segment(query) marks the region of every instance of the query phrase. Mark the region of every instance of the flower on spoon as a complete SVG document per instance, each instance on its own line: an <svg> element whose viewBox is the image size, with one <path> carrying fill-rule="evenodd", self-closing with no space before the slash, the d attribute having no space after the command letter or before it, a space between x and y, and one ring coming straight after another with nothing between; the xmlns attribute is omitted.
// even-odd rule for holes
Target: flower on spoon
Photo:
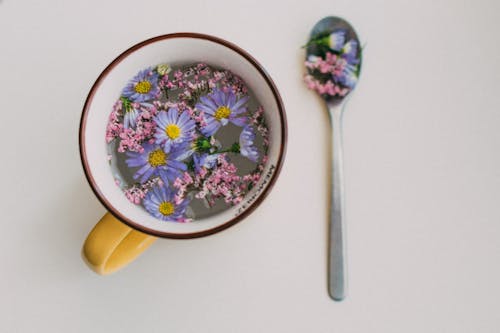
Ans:
<svg viewBox="0 0 500 333"><path fill-rule="evenodd" d="M345 30L339 30L330 34L328 38L313 39L307 44L327 45L330 50L321 55L310 55L306 61L305 65L309 73L305 75L304 79L309 89L317 91L321 95L342 97L348 94L356 85L358 78L360 60L358 54L358 43L352 39L344 43L345 39Z"/></svg>
<svg viewBox="0 0 500 333"><path fill-rule="evenodd" d="M350 40L343 46L340 57L346 61L344 65L341 73L333 76L333 79L345 86L351 89L353 89L357 83L358 79L358 66L360 61L357 55L358 43L354 40Z"/></svg>
<svg viewBox="0 0 500 333"><path fill-rule="evenodd" d="M339 29L327 35L322 36L311 39L305 46L316 45L324 46L329 48L335 51L340 51L345 44L346 32L344 29Z"/></svg>
<svg viewBox="0 0 500 333"><path fill-rule="evenodd" d="M354 40L351 39L342 47L341 52L341 57L345 59L349 64L355 65L359 64L359 59L357 56L358 43Z"/></svg>

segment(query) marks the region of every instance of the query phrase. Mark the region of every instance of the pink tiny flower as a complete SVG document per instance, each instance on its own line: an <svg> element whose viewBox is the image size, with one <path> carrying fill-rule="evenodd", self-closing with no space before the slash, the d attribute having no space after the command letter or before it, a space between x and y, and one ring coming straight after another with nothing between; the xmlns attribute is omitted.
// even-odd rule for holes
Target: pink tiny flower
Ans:
<svg viewBox="0 0 500 333"><path fill-rule="evenodd" d="M181 197L176 195L175 197L174 195L174 201L176 205L178 205L182 203L184 199Z"/></svg>
<svg viewBox="0 0 500 333"><path fill-rule="evenodd" d="M193 179L191 177L188 172L184 172L183 177L184 182L188 184L189 184L193 183Z"/></svg>
<svg viewBox="0 0 500 333"><path fill-rule="evenodd" d="M182 186L182 181L178 176L173 183L173 186L177 188L181 188Z"/></svg>

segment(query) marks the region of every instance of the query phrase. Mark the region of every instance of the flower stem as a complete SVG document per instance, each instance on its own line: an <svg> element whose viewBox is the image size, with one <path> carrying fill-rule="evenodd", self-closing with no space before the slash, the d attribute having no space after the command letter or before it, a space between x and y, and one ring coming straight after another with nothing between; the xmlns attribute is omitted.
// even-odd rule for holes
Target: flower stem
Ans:
<svg viewBox="0 0 500 333"><path fill-rule="evenodd" d="M130 100L128 98L121 96L120 98L122 102L123 108L125 111L126 112L130 111L131 107L132 108L131 104L132 104Z"/></svg>
<svg viewBox="0 0 500 333"><path fill-rule="evenodd" d="M224 150L216 151L212 154L226 153L230 152L235 153L240 153L240 147L239 143L233 143L230 147Z"/></svg>
<svg viewBox="0 0 500 333"><path fill-rule="evenodd" d="M316 37L309 40L306 44L301 47L304 48L305 48L312 45L328 45L328 40L329 36L322 36L320 37Z"/></svg>

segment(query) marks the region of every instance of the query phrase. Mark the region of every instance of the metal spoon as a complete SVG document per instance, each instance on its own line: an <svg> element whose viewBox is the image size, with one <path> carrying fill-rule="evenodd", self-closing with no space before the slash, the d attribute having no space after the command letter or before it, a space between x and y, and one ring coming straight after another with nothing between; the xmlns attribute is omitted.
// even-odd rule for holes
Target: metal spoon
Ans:
<svg viewBox="0 0 500 333"><path fill-rule="evenodd" d="M342 158L342 139L341 126L343 110L350 93L355 86L361 65L361 50L359 40L354 30L349 23L339 17L325 17L316 24L312 30L309 43L306 45L307 59L311 59L311 57L324 56L325 52L332 48L336 42L331 33L343 31L345 42L354 40L355 49L353 53L358 59L355 81L348 82L351 91L342 97L323 94L319 96L325 100L329 113L332 132L332 170L330 204L329 225L328 291L331 298L336 301L342 301L346 296L347 271L346 266L346 237L344 213L344 204ZM313 72L309 68L309 74Z"/></svg>

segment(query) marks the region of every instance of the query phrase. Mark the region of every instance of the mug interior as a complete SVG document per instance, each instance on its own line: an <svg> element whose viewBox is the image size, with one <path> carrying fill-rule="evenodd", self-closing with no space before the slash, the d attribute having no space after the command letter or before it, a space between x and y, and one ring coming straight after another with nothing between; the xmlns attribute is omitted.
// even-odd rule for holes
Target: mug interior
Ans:
<svg viewBox="0 0 500 333"><path fill-rule="evenodd" d="M93 190L109 211L125 223L144 232L158 236L176 238L186 238L206 235L223 229L237 222L257 206L266 194L278 175L284 156L286 133L284 109L278 92L271 79L257 62L244 51L227 42L211 36L187 33L160 36L143 42L131 48L118 57L105 69L92 88L84 107L80 129L80 150L85 173ZM269 141L268 161L257 185L250 190L242 202L210 217L195 220L189 223L179 223L162 221L148 214L143 207L129 202L121 189L116 185L107 157L108 153L105 141L106 127L109 115L114 104L128 80L142 69L162 63L175 64L189 64L201 62L214 67L226 69L241 77L263 107L270 134Z"/></svg>

